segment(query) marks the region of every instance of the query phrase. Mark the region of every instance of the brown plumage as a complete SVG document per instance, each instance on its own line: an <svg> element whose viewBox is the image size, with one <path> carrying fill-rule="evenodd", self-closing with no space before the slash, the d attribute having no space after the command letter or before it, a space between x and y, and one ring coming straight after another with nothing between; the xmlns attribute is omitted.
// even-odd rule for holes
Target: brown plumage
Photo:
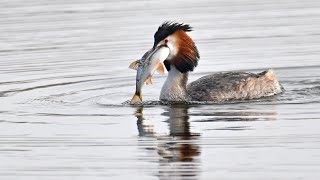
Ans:
<svg viewBox="0 0 320 180"><path fill-rule="evenodd" d="M176 69L183 73L185 73L189 71L193 71L194 68L198 65L198 61L200 57L198 50L195 44L185 31L181 30L177 30L172 36L176 40L175 44L177 51L178 49L176 56L173 57L170 61L170 63L176 67Z"/></svg>

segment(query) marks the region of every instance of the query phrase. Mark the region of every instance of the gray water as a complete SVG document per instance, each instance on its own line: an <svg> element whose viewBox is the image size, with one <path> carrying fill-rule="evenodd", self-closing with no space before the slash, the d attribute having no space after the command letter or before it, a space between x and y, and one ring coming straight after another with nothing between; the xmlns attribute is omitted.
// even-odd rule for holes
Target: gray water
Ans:
<svg viewBox="0 0 320 180"><path fill-rule="evenodd" d="M15 179L31 180L36 179L113 179L252 179L320 179L320 2L319 0L273 0L257 1L253 0L175 1L139 1L67 0L43 1L2 0L0 6L0 179ZM237 70L257 72L272 68L287 91L279 96L257 101L204 105L160 105L156 103L166 75L155 74L153 86L144 86L143 98L149 103L142 107L132 107L124 103L133 97L135 85L135 71L128 68L129 63L142 56L153 44L153 35L159 25L166 20L174 20L189 23L196 30L189 34L197 44L201 57L198 68L190 75L190 81L214 72Z"/></svg>

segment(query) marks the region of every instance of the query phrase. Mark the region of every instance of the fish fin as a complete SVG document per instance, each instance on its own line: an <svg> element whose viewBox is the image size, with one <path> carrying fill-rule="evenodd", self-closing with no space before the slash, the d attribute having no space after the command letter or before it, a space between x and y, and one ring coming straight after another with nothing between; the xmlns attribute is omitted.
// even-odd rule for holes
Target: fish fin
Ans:
<svg viewBox="0 0 320 180"><path fill-rule="evenodd" d="M136 70L138 69L139 63L140 60L137 60L133 62L129 65L129 68Z"/></svg>
<svg viewBox="0 0 320 180"><path fill-rule="evenodd" d="M152 83L152 81L151 76L148 76L147 80L145 81L147 85L153 84Z"/></svg>
<svg viewBox="0 0 320 180"><path fill-rule="evenodd" d="M163 63L160 63L157 68L157 72L161 73L159 74L164 74L164 67Z"/></svg>
<svg viewBox="0 0 320 180"><path fill-rule="evenodd" d="M142 103L142 99L141 95L139 95L135 94L130 102L130 105L132 105L138 102L141 103Z"/></svg>

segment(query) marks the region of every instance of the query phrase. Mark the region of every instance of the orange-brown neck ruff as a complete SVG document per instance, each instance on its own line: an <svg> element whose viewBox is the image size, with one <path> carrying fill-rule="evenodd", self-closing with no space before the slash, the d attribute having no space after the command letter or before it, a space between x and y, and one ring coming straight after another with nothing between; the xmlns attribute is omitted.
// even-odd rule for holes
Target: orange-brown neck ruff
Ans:
<svg viewBox="0 0 320 180"><path fill-rule="evenodd" d="M177 52L175 56L170 60L170 64L174 65L178 71L179 70L181 73L185 73L189 71L193 71L193 69L197 66L199 58L200 58L199 53L195 44L191 38L189 37L187 33L182 30L177 30L173 35L173 36L175 40L175 45L174 45L177 50Z"/></svg>

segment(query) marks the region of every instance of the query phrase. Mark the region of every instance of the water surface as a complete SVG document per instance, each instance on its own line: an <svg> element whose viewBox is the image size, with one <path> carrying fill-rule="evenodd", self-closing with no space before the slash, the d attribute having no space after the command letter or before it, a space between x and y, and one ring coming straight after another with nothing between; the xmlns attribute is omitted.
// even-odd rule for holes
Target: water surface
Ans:
<svg viewBox="0 0 320 180"><path fill-rule="evenodd" d="M0 179L170 179L316 179L320 177L320 122L320 1L313 0L256 1L252 0L204 1L106 1L99 0L87 1L33 1L12 0L1 2L0 11L0 158ZM142 107L133 107L121 104L133 97L135 82L135 71L128 69L130 62L142 56L153 44L153 33L164 20L175 20L190 23L196 31L189 33L197 44L201 57L198 68L190 76L190 81L213 72L236 70L258 72L272 68L286 90L283 94L272 98L247 102L204 105L158 105L150 103ZM144 99L150 102L157 100L166 75L155 74L153 85L144 87Z"/></svg>

